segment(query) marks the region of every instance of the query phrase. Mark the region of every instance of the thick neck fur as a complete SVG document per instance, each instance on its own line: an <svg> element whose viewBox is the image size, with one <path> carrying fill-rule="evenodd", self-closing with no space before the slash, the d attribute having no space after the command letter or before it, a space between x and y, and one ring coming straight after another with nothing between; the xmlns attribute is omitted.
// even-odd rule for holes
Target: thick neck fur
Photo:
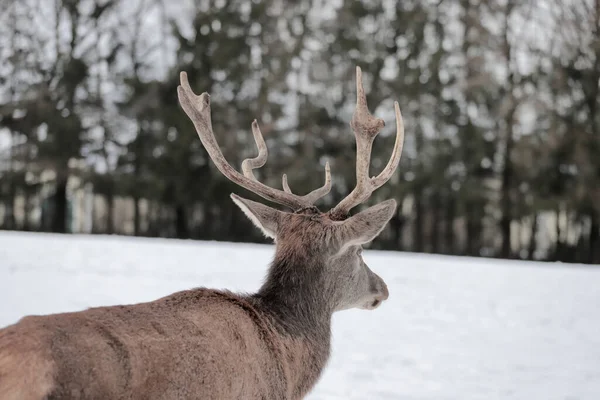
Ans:
<svg viewBox="0 0 600 400"><path fill-rule="evenodd" d="M250 301L258 308L262 309L270 317L280 334L285 346L286 357L290 366L290 376L294 386L292 398L300 398L314 386L326 364L330 354L331 319L333 311L326 300L322 274L322 266L304 257L288 257L278 250L265 282L258 292L250 297Z"/></svg>
<svg viewBox="0 0 600 400"><path fill-rule="evenodd" d="M265 309L287 333L294 336L299 335L308 337L329 335L330 322L333 310L328 303L325 294L325 286L322 274L322 266L318 264L309 264L297 259L284 257L276 257L269 271L266 281L253 298L259 301L261 308Z"/></svg>

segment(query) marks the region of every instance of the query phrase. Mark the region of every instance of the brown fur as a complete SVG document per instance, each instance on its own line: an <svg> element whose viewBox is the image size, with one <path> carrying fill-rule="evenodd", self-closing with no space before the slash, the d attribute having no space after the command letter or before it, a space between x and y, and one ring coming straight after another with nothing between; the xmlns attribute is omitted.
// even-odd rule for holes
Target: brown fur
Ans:
<svg viewBox="0 0 600 400"><path fill-rule="evenodd" d="M54 364L45 343L36 336L25 333L30 327L31 318L24 318L21 324L24 329L8 328L0 331L0 389L0 400L31 400L44 398L53 387Z"/></svg>
<svg viewBox="0 0 600 400"><path fill-rule="evenodd" d="M325 364L328 349L316 350L310 337L287 335L281 330L247 299L230 293L204 289L198 289L176 293L153 302L127 306L95 308L84 312L30 317L0 331L0 396L2 400L52 399L300 399L312 386L320 373L309 366Z"/></svg>
<svg viewBox="0 0 600 400"><path fill-rule="evenodd" d="M345 244L370 240L379 233L393 212L395 202L374 207L344 222L334 221L327 215L309 211L305 214L292 214L257 206L260 213L255 212L255 203L240 199L257 224L270 224L277 238L276 254L264 284L256 294L246 296L203 288L179 292L155 301L133 305L95 308L80 312L26 317L16 324L0 330L0 400L77 399L249 399L302 399L316 383L329 357L332 313L337 310L354 307L373 308L388 297L386 284L363 263L354 243L346 249ZM377 298L377 305L369 306Z"/></svg>

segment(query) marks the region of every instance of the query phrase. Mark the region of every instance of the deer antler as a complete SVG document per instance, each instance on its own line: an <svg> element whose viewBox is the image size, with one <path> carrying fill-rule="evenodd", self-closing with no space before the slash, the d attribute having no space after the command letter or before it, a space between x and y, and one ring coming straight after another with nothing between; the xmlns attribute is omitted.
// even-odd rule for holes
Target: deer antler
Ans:
<svg viewBox="0 0 600 400"><path fill-rule="evenodd" d="M323 197L328 194L331 189L331 178L330 167L329 162L326 162L325 169L325 182L323 186L319 188L314 190L303 197L313 204L319 199ZM287 181L287 175L283 174L282 178L282 182L283 188L286 193L292 193Z"/></svg>
<svg viewBox="0 0 600 400"><path fill-rule="evenodd" d="M262 167L266 162L268 154L266 145L256 119L252 124L252 131L259 153L257 157L244 160L242 164L243 176L227 162L216 141L212 126L210 110L210 96L207 92L197 96L191 88L186 73L180 72L180 84L177 89L179 101L183 109L193 123L204 147L220 172L233 182L247 189L268 200L291 208L295 210L313 207L314 202L328 193L331 188L331 180L329 164L326 165L325 185L304 196L294 195L289 188L285 174L283 179L284 183L284 191L272 188L258 181L253 173L254 169Z"/></svg>
<svg viewBox="0 0 600 400"><path fill-rule="evenodd" d="M362 82L362 73L360 67L356 68L357 101L356 108L350 124L355 134L357 151L356 168L356 188L334 208L330 212L335 219L344 219L352 208L367 200L373 192L384 184L391 178L399 163L402 151L404 138L404 126L398 102L394 102L397 132L396 139L392 155L387 165L377 177L369 177L369 168L373 141L385 124L383 120L372 116L368 110L366 98Z"/></svg>

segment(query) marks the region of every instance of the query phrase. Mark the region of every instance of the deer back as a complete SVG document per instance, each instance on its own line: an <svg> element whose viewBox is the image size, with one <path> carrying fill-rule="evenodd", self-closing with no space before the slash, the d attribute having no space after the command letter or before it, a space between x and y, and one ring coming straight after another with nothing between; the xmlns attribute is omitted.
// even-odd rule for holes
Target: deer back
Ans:
<svg viewBox="0 0 600 400"><path fill-rule="evenodd" d="M310 344L302 344L303 338L284 337L267 317L248 300L231 293L205 289L196 289L177 293L153 302L134 305L94 308L83 312L27 317L16 324L0 330L0 398L4 400L21 400L49 398L109 399L162 399L185 398L220 399L300 398L304 393L293 393L291 381L299 379L290 372L299 369L289 363L302 363Z"/></svg>

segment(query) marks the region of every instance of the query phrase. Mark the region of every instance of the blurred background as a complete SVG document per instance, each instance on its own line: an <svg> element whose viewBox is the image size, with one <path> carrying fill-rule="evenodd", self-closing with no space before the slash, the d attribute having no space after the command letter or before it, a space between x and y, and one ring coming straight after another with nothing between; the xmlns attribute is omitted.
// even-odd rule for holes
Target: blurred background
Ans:
<svg viewBox="0 0 600 400"><path fill-rule="evenodd" d="M228 198L231 192L255 198L223 177L208 157L192 125L177 102L178 72L187 71L194 91L211 93L214 133L228 161L238 169L243 159L257 154L249 125L257 118L270 151L267 164L256 173L262 182L281 189L281 174L286 173L293 191L302 195L323 184L325 161L331 164L333 189L318 205L324 211L333 206L355 186L355 142L349 123L355 102L355 66L362 66L370 111L387 122L374 144L371 175L378 173L388 161L395 136L393 101L399 101L407 129L401 165L390 182L374 193L369 203L393 197L401 204L396 216L372 247L391 250L600 264L600 2L596 0L404 0L400 1L238 0L0 0L0 229L68 233L112 234L228 241L262 242L261 235Z"/></svg>

